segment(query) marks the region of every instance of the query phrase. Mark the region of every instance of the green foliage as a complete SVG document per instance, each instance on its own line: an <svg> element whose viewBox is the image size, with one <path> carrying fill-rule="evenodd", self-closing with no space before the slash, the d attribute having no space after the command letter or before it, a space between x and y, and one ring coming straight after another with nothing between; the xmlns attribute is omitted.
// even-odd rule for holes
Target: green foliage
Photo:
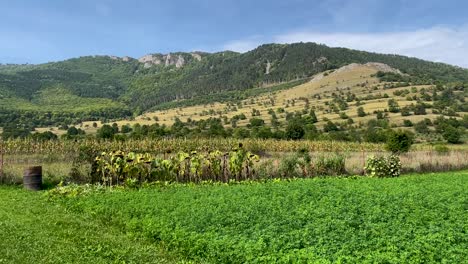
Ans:
<svg viewBox="0 0 468 264"><path fill-rule="evenodd" d="M357 113L359 117L363 117L367 115L366 114L363 107L359 107L357 110Z"/></svg>
<svg viewBox="0 0 468 264"><path fill-rule="evenodd" d="M424 115L428 114L426 112L426 106L423 104L419 103L417 104L413 107L413 111L415 115Z"/></svg>
<svg viewBox="0 0 468 264"><path fill-rule="evenodd" d="M71 215L82 215L92 222L102 222L108 226L117 227L127 236L147 239L150 244L163 245L170 253L197 263L331 263L338 262L361 263L465 263L468 246L463 226L466 221L466 213L463 209L466 202L467 172L407 176L388 179L362 178L327 179L272 180L261 183L247 182L241 184L171 185L125 191L114 191L103 194L94 194L58 200L52 206L63 205ZM75 237L81 234L72 233Z"/></svg>
<svg viewBox="0 0 468 264"><path fill-rule="evenodd" d="M387 134L386 149L392 152L393 153L403 153L408 152L410 148L413 143L413 136L409 131L401 130L390 130Z"/></svg>
<svg viewBox="0 0 468 264"><path fill-rule="evenodd" d="M408 127L413 127L413 122L412 124L411 120L406 119L404 120L403 121L403 126Z"/></svg>
<svg viewBox="0 0 468 264"><path fill-rule="evenodd" d="M109 152L104 152L95 159L97 165L96 170L100 175L99 183L110 186L115 185L129 184L133 185L158 181L199 182L203 180L221 181L240 180L252 179L255 175L254 164L259 161L259 156L247 151L241 146L228 153L224 154L219 151L213 151L202 154L192 150L190 153L180 151L174 156L163 158L147 153L141 154L133 152L127 153L120 151Z"/></svg>
<svg viewBox="0 0 468 264"><path fill-rule="evenodd" d="M329 120L324 126L324 132L328 132L339 131L339 128L337 127L335 123Z"/></svg>
<svg viewBox="0 0 468 264"><path fill-rule="evenodd" d="M9 126L3 128L2 136L3 140L13 139L20 138L25 138L30 136L32 134L31 133L30 129L26 127L21 127Z"/></svg>
<svg viewBox="0 0 468 264"><path fill-rule="evenodd" d="M320 176L329 175L344 175L346 174L345 163L345 156L341 154L335 153L336 154L328 155L320 155L316 160L314 164L314 168L317 175L322 175Z"/></svg>
<svg viewBox="0 0 468 264"><path fill-rule="evenodd" d="M460 130L450 125L446 125L442 134L445 140L449 143L455 144L460 143L461 135Z"/></svg>
<svg viewBox="0 0 468 264"><path fill-rule="evenodd" d="M33 140L42 141L55 140L59 137L53 133L49 131L44 131L46 132L39 133L35 133L31 135L31 137Z"/></svg>
<svg viewBox="0 0 468 264"><path fill-rule="evenodd" d="M43 192L29 192L20 188L0 186L0 217L1 221L0 236L0 263L81 263L85 264L92 263L170 263L180 261L164 252L159 245L151 243L141 237L130 237L123 233L120 228L110 225L109 221L99 221L89 214L82 212L73 212L67 208L59 205L56 200L46 200L43 196ZM73 186L62 192L73 193L73 189L95 189L99 187ZM106 195L99 191L92 191L98 195Z"/></svg>
<svg viewBox="0 0 468 264"><path fill-rule="evenodd" d="M365 169L366 175L373 177L396 177L400 176L401 170L401 165L400 158L396 155L393 154L386 157L382 156L369 156L366 161Z"/></svg>
<svg viewBox="0 0 468 264"><path fill-rule="evenodd" d="M416 122L415 128L414 126L416 132L422 134L428 134L430 131L428 127L426 122L425 121L421 121L417 123Z"/></svg>
<svg viewBox="0 0 468 264"><path fill-rule="evenodd" d="M252 127L260 127L265 125L265 123L263 119L257 118L253 118L249 120L251 128Z"/></svg>
<svg viewBox="0 0 468 264"><path fill-rule="evenodd" d="M388 111L394 113L398 113L400 110L399 106L396 100L394 99L389 99L388 102Z"/></svg>
<svg viewBox="0 0 468 264"><path fill-rule="evenodd" d="M302 124L295 120L293 120L289 122L286 128L286 138L289 139L295 140L302 139L304 136L305 132L304 127Z"/></svg>
<svg viewBox="0 0 468 264"><path fill-rule="evenodd" d="M434 146L434 150L440 155L443 155L448 154L450 150L449 149L446 145L439 144Z"/></svg>
<svg viewBox="0 0 468 264"><path fill-rule="evenodd" d="M103 56L88 56L59 62L36 65L19 65L0 67L0 112L7 112L8 119L0 118L2 127L7 121L11 124L23 118L38 124L57 124L69 119L70 123L85 119L92 120L129 117L150 109L163 109L215 102L238 101L253 95L285 89L305 82L315 74L353 63L380 62L400 70L403 74L377 72L377 77L384 81L398 82L402 84L464 82L468 82L468 70L457 67L400 56L379 54L340 48L333 48L313 43L267 44L245 53L225 52L211 53L203 53L200 61L194 59L192 54L180 52L171 55L183 57L186 63L183 67L157 65L148 68L134 59L125 60ZM455 91L463 89L463 85L452 85L447 92L440 94L441 103L435 105L441 110L457 97ZM338 100L337 104L342 111L347 108L347 102ZM265 74L265 68L269 62L272 70L269 74ZM53 116L57 114L63 117L66 111L67 118ZM36 112L32 117L27 111ZM463 108L461 101L456 107ZM421 113L420 109L416 109L416 114Z"/></svg>
<svg viewBox="0 0 468 264"><path fill-rule="evenodd" d="M105 124L107 125L104 125L100 128L97 131L96 137L102 139L112 139L116 133L114 128L112 126Z"/></svg>

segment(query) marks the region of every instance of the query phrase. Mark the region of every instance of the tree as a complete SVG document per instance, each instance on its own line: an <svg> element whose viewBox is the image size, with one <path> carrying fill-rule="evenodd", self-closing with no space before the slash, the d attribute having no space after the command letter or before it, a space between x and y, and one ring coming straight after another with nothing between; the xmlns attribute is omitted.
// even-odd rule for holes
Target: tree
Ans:
<svg viewBox="0 0 468 264"><path fill-rule="evenodd" d="M404 106L406 107L401 108L401 115L404 116L410 116L411 114L410 112L410 108L408 106Z"/></svg>
<svg viewBox="0 0 468 264"><path fill-rule="evenodd" d="M394 153L403 153L408 152L410 148L413 143L413 136L409 131L401 130L390 130L387 134L387 136L386 149Z"/></svg>
<svg viewBox="0 0 468 264"><path fill-rule="evenodd" d="M267 139L272 137L272 133L270 127L267 127L266 126L258 128L254 136L258 138Z"/></svg>
<svg viewBox="0 0 468 264"><path fill-rule="evenodd" d="M304 126L305 134L305 138L309 140L313 140L317 138L319 134L319 133L315 125L311 124L307 124Z"/></svg>
<svg viewBox="0 0 468 264"><path fill-rule="evenodd" d="M443 134L444 139L446 139L448 143L450 143L455 144L460 143L461 134L459 130L456 128L450 125L446 125L445 127L442 136Z"/></svg>
<svg viewBox="0 0 468 264"><path fill-rule="evenodd" d="M106 139L112 139L115 133L115 131L110 125L106 124L97 130L96 138Z"/></svg>
<svg viewBox="0 0 468 264"><path fill-rule="evenodd" d="M396 100L394 99L389 99L388 102L388 106L389 112L396 113L398 113L400 110L399 106Z"/></svg>
<svg viewBox="0 0 468 264"><path fill-rule="evenodd" d="M50 131L44 131L46 132L39 133L35 133L31 135L31 138L38 141L56 140L58 138L57 135L56 135Z"/></svg>
<svg viewBox="0 0 468 264"><path fill-rule="evenodd" d="M251 135L250 134L249 130L248 130L244 128L240 127L239 128L235 128L233 133L233 137L237 139L242 139L247 138Z"/></svg>
<svg viewBox="0 0 468 264"><path fill-rule="evenodd" d="M338 127L333 122L329 120L324 126L324 131L326 132L339 131Z"/></svg>
<svg viewBox="0 0 468 264"><path fill-rule="evenodd" d="M419 103L414 106L414 114L417 115L426 115L426 108L424 104Z"/></svg>
<svg viewBox="0 0 468 264"><path fill-rule="evenodd" d="M314 123L318 122L318 120L316 116L316 114L314 110L311 110L309 114L310 118L311 118L311 122Z"/></svg>
<svg viewBox="0 0 468 264"><path fill-rule="evenodd" d="M378 112L377 110L376 117L378 119L384 119L384 117L385 117L383 112L379 110Z"/></svg>
<svg viewBox="0 0 468 264"><path fill-rule="evenodd" d="M123 125L121 129L121 133L125 133L124 134L128 133L132 131L132 128L128 125Z"/></svg>
<svg viewBox="0 0 468 264"><path fill-rule="evenodd" d="M289 139L295 140L302 139L305 133L305 131L303 126L300 122L294 121L292 121L288 123L286 130L286 138Z"/></svg>
<svg viewBox="0 0 468 264"><path fill-rule="evenodd" d="M403 126L408 127L412 127L413 126L413 122L412 124L411 120L406 119L404 120L403 121Z"/></svg>
<svg viewBox="0 0 468 264"><path fill-rule="evenodd" d="M416 123L414 127L416 132L422 134L427 134L429 133L429 129L427 125L427 122L425 121L421 121L417 123Z"/></svg>
<svg viewBox="0 0 468 264"><path fill-rule="evenodd" d="M117 123L113 123L112 126L112 127L114 130L114 134L119 133L119 128Z"/></svg>
<svg viewBox="0 0 468 264"><path fill-rule="evenodd" d="M359 107L357 110L357 114L359 117L363 117L367 115L366 114L363 107Z"/></svg>
<svg viewBox="0 0 468 264"><path fill-rule="evenodd" d="M259 127L264 126L265 123L263 119L257 118L253 118L251 119L250 120L250 126L253 127Z"/></svg>
<svg viewBox="0 0 468 264"><path fill-rule="evenodd" d="M77 128L73 126L72 126L68 128L67 131L67 135L70 136L75 136L79 134L79 132Z"/></svg>
<svg viewBox="0 0 468 264"><path fill-rule="evenodd" d="M30 130L31 129L26 128L10 127L4 127L3 130L2 137L4 140L12 138L25 138L31 135Z"/></svg>

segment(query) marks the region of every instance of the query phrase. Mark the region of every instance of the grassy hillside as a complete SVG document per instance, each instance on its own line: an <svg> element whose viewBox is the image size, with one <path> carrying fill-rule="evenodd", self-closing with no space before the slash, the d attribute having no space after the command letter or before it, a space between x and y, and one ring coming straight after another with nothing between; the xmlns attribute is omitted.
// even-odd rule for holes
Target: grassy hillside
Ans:
<svg viewBox="0 0 468 264"><path fill-rule="evenodd" d="M309 78L318 73L353 63L382 62L408 75L404 78L414 84L426 84L456 82L468 82L468 70L453 66L400 56L378 54L339 48L332 48L312 43L299 43L287 45L273 44L263 45L247 53L224 52L214 53L197 53L198 59L194 59L194 55L187 53L173 53L173 57L178 55L185 62L178 66L171 64L148 65L132 58L119 58L107 56L91 56L38 65L0 65L0 102L2 114L16 116L2 120L22 120L38 121L24 113L33 109L29 102L38 101L43 91L59 86L66 90L72 95L84 98L105 98L124 105L130 110L119 113L122 117L128 117L133 112L138 113L150 109L158 109L160 105L182 99L216 101L220 98L235 98L256 87L261 87ZM103 103L89 104L94 113L79 112L83 109L70 110L77 116L103 120L115 117L108 108L110 101L92 101ZM55 103L53 97L49 100L51 107L46 109L41 107L39 112L57 113L63 110L60 102ZM76 97L66 96L64 100L72 104ZM58 123L64 121L52 119L49 123ZM68 118L75 122L82 118ZM6 125L1 121L0 126Z"/></svg>
<svg viewBox="0 0 468 264"><path fill-rule="evenodd" d="M371 64L353 64L334 70L329 70L307 79L275 86L253 89L242 92L230 92L218 93L216 97L181 100L160 105L160 110L147 112L135 118L110 122L116 124L121 128L126 125L131 127L137 125L163 125L170 127L176 122L185 122L189 128L195 129L201 125L197 123L209 119L220 119L225 129L233 129L251 126L252 119L262 119L266 125L276 129L285 129L290 119L298 116L307 117L313 111L316 117L313 125L322 131L330 121L343 130L366 129L368 123L379 118L385 121L386 127L401 128L419 133L421 139L425 141L440 140L440 135L430 134L436 130L434 124L443 115L460 120L468 114L465 101L467 96L465 88L451 88L434 85L420 85L407 82L397 82L385 81L385 76L378 78L379 71L384 68L391 73L397 71L382 64L369 63ZM76 125L89 133L94 133L104 124L98 123L93 126L94 120ZM447 91L451 91L446 106L441 99L446 96ZM393 102L395 109L390 109L389 102ZM57 134L66 132L54 129ZM37 131L45 131L49 128L41 128ZM424 109L419 111L421 105ZM428 126L423 127L422 122Z"/></svg>

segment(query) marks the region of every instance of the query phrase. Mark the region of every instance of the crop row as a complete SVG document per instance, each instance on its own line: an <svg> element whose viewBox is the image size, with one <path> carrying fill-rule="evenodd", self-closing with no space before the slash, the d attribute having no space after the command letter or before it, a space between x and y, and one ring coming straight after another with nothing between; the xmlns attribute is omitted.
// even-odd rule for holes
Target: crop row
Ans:
<svg viewBox="0 0 468 264"><path fill-rule="evenodd" d="M79 148L84 147L98 151L112 151L119 150L127 152L136 152L140 153L145 152L157 154L182 151L189 152L194 150L207 152L211 150L230 151L241 142L246 150L257 153L262 152L294 152L304 149L309 151L330 152L365 151L383 151L383 145L379 144L351 142L329 141L297 141L275 140L249 139L242 140L219 138L212 139L157 139L130 140L121 142L117 141L106 141L91 139L79 140L75 141L67 140L45 141L41 142L28 139L12 140L5 141L1 143L1 149L7 154L57 154L72 153L76 152Z"/></svg>
<svg viewBox="0 0 468 264"><path fill-rule="evenodd" d="M144 182L158 181L197 182L205 180L222 181L227 182L231 180L241 181L240 180L252 179L255 173L254 167L254 163L260 160L259 156L247 151L241 146L229 152L213 151L206 153L200 153L196 151L189 152L178 152L177 154L167 158L160 157L147 153L142 154L133 152L127 153L121 151L105 152L95 158L94 169L91 173L94 174L93 181L98 181L106 185L116 185L124 183L128 185L140 184Z"/></svg>

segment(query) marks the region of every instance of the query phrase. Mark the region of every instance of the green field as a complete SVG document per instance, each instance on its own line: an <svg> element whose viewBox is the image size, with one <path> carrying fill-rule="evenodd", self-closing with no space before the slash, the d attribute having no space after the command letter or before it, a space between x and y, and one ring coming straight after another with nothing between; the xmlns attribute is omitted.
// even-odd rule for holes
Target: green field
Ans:
<svg viewBox="0 0 468 264"><path fill-rule="evenodd" d="M274 181L225 185L172 185L164 187L150 187L137 190L121 190L93 192L73 197L47 199L40 193L33 193L10 187L0 187L0 263L131 262L177 262L183 260L214 263L458 263L465 263L468 250L468 171L404 176L398 178L328 178L285 181Z"/></svg>
<svg viewBox="0 0 468 264"><path fill-rule="evenodd" d="M45 200L40 193L29 192L15 187L0 187L0 263L173 263L174 259L165 254L159 245L137 238L126 236L119 228L105 224L87 214L80 214L71 212L66 208Z"/></svg>

